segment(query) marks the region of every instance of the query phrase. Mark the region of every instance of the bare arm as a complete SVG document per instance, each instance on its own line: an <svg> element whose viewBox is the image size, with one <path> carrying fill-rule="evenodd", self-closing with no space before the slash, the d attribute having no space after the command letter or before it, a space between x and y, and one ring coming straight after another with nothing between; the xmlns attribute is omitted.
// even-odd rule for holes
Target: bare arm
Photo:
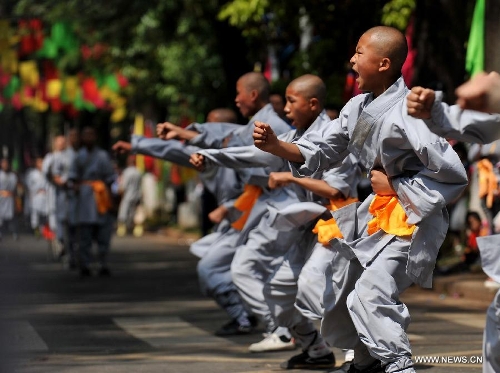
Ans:
<svg viewBox="0 0 500 373"><path fill-rule="evenodd" d="M338 199L343 197L342 193L337 189L330 186L326 181L305 177L302 178L294 177L291 172L272 172L269 177L269 187L272 189L288 185L288 184L293 183L303 188L304 189L308 190L321 197L332 200Z"/></svg>

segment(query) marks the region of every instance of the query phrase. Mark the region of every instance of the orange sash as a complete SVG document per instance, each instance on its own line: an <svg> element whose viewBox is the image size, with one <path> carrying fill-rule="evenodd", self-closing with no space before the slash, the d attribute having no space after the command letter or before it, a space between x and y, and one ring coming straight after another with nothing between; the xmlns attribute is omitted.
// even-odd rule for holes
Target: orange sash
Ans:
<svg viewBox="0 0 500 373"><path fill-rule="evenodd" d="M241 217L230 225L237 230L242 230L246 222L255 203L262 193L262 189L258 186L254 185L245 184L243 193L238 197L233 206L240 211L242 211Z"/></svg>
<svg viewBox="0 0 500 373"><path fill-rule="evenodd" d="M334 218L332 218L326 221L320 218L311 232L318 234L318 241L324 245L328 244L333 238L343 238L343 235L338 227ZM349 198L345 200L330 200L330 205L326 206L329 210L334 211L339 209L345 206L358 201L358 198Z"/></svg>
<svg viewBox="0 0 500 373"><path fill-rule="evenodd" d="M6 190L0 190L0 197L12 197L13 195L14 194L10 191Z"/></svg>
<svg viewBox="0 0 500 373"><path fill-rule="evenodd" d="M84 182L84 184L90 185L94 193L94 197L96 202L98 213L102 215L110 210L112 206L112 201L110 193L105 183L99 180L90 181Z"/></svg>
<svg viewBox="0 0 500 373"><path fill-rule="evenodd" d="M479 198L486 198L486 207L491 208L493 204L494 197L498 189L498 181L496 176L493 170L493 164L487 159L483 159L477 162L478 173L479 189Z"/></svg>
<svg viewBox="0 0 500 373"><path fill-rule="evenodd" d="M409 224L407 222L407 217L403 208L395 196L384 196L376 195L369 206L369 212L375 217L368 222L368 234L370 235L382 229L384 232L398 236L404 236L411 235L415 229L415 225Z"/></svg>

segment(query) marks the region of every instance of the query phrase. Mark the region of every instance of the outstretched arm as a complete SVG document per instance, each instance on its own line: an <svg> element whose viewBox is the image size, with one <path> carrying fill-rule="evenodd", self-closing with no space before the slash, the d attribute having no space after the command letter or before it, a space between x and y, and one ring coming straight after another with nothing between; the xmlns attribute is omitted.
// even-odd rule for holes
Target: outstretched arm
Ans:
<svg viewBox="0 0 500 373"><path fill-rule="evenodd" d="M305 177L301 178L293 176L291 172L272 172L269 177L269 188L274 189L285 186L291 183L295 184L321 197L332 200L343 198L341 191L329 185L326 181Z"/></svg>
<svg viewBox="0 0 500 373"><path fill-rule="evenodd" d="M489 114L471 110L462 110L461 106L455 105L450 106L442 101L442 93L420 87L414 87L411 92L407 97L407 106L408 114L416 118L423 119L430 130L440 136L468 142L474 142L485 144L500 138L500 114Z"/></svg>

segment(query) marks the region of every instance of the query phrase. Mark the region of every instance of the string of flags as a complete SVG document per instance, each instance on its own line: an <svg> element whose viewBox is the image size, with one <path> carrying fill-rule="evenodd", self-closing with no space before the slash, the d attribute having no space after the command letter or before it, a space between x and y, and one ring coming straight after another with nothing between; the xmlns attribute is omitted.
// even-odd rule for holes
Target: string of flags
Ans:
<svg viewBox="0 0 500 373"><path fill-rule="evenodd" d="M82 45L69 24L59 21L46 29L40 19L30 19L28 20L19 20L14 26L10 20L0 20L0 112L7 105L11 105L15 110L20 110L24 107L30 107L38 112L63 112L73 118L82 110L93 111L99 109L111 111L111 121L116 123L124 120L127 114L127 101L124 94L124 89L130 83L119 71L110 73L96 71L92 73L79 72L71 74L58 67L60 61L69 56L75 57L84 64L87 60L99 60L106 52L107 46L100 42L92 46Z"/></svg>

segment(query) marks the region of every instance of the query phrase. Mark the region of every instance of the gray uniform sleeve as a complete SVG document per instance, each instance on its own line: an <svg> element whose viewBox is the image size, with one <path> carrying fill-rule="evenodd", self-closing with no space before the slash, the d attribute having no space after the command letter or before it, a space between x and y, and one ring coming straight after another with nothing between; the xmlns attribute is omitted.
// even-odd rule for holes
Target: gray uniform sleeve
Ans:
<svg viewBox="0 0 500 373"><path fill-rule="evenodd" d="M323 180L332 187L338 190L343 194L344 198L353 197L357 197L357 186L361 177L361 171L354 156L351 154L343 161L341 166L327 171L323 175Z"/></svg>
<svg viewBox="0 0 500 373"><path fill-rule="evenodd" d="M224 139L228 136L234 131L241 127L241 125L234 124L228 123L209 123L201 124L197 123L193 123L187 127L188 130L192 130L198 132L199 134L188 142L189 144L205 149L213 149L211 148L219 149L223 147Z"/></svg>
<svg viewBox="0 0 500 373"><path fill-rule="evenodd" d="M425 120L424 121L431 131L440 136L454 139L462 141L486 144L500 138L500 114L490 114L467 110L463 110L456 105L449 106L442 101L442 92L436 92L436 98L431 111L431 119Z"/></svg>
<svg viewBox="0 0 500 373"><path fill-rule="evenodd" d="M131 140L132 148L132 152L150 156L172 162L182 166L193 168L193 166L189 163L190 155L200 149L199 148L185 145L181 142L177 140L164 140L156 138L148 138L134 135Z"/></svg>
<svg viewBox="0 0 500 373"><path fill-rule="evenodd" d="M233 147L221 149L210 149L198 151L198 153L203 155L205 157L208 164L231 168L270 167L274 169L279 169L285 167L286 164L284 160L269 153L263 151L252 145L252 146Z"/></svg>
<svg viewBox="0 0 500 373"><path fill-rule="evenodd" d="M420 171L414 174L400 175L392 178L392 184L408 217L408 223L417 224L423 219L432 215L460 196L468 182L466 172L457 154L444 139L438 138L433 142L422 143L422 138L416 133L411 133L411 129L406 128L404 134L392 136L393 139L398 137L404 139L408 134L408 139L423 167ZM395 127L395 131L404 131Z"/></svg>
<svg viewBox="0 0 500 373"><path fill-rule="evenodd" d="M347 129L347 121L351 104L347 103L342 110L339 117L328 125L317 131L312 131L304 135L299 139L293 142L298 146L301 153L305 160L304 164L300 164L289 162L293 173L296 177L306 176L314 177L319 173L333 167L338 167L342 161L346 158L349 153L347 148L349 141L349 137Z"/></svg>

